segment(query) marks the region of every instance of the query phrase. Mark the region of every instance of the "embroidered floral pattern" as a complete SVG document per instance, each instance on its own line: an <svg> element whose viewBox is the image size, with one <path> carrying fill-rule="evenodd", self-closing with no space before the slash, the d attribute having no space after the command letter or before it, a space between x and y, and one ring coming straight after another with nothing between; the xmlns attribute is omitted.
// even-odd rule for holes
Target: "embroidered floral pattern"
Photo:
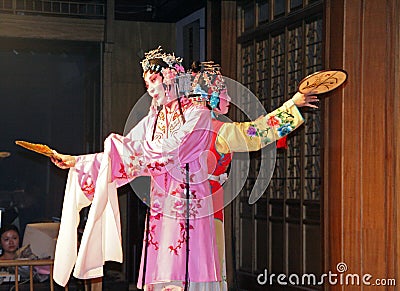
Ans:
<svg viewBox="0 0 400 291"><path fill-rule="evenodd" d="M278 134L281 138L282 137L290 133L293 129L290 123L289 123L281 125L278 129L277 128Z"/></svg>
<svg viewBox="0 0 400 291"><path fill-rule="evenodd" d="M171 192L171 196L172 195L176 197L172 209L172 213L176 215L174 216L179 219L186 219L187 215L186 194L185 184L181 183L175 190ZM202 199L196 197L196 191L189 191L189 218L196 218L199 213L199 209L202 208L202 203L201 205Z"/></svg>
<svg viewBox="0 0 400 291"><path fill-rule="evenodd" d="M185 204L183 200L184 199L177 199L174 203L172 210L174 212L175 212L177 217L182 217L184 215L185 209Z"/></svg>
<svg viewBox="0 0 400 291"><path fill-rule="evenodd" d="M119 173L122 175L116 178L123 179L128 179L128 175L125 170L125 167L123 163L120 163L120 168Z"/></svg>
<svg viewBox="0 0 400 291"><path fill-rule="evenodd" d="M274 115L272 116L270 116L267 121L267 125L271 127L274 127L279 126L282 121Z"/></svg>
<svg viewBox="0 0 400 291"><path fill-rule="evenodd" d="M164 168L168 162L167 163L161 162L162 163L156 162L152 163L151 163L147 165L147 167L149 170L156 171L161 171L163 166Z"/></svg>
<svg viewBox="0 0 400 291"><path fill-rule="evenodd" d="M162 204L160 200L156 199L155 199L152 204L150 208L150 217L149 215L150 223L150 229L146 234L146 238L145 236L144 243L147 240L148 245L154 246L154 250L158 250L159 248L159 242L155 239L156 233L156 229L157 225L155 224L151 224L156 220L160 221L163 216L162 210L163 210ZM157 196L161 196L161 193L157 193L160 194Z"/></svg>
<svg viewBox="0 0 400 291"><path fill-rule="evenodd" d="M187 215L186 191L184 183L180 183L170 194L175 198L172 205L171 212L179 222L180 228L179 232L179 236L174 244L168 247L170 251L176 255L179 255L179 249L180 251L185 243L186 243L187 235L186 223ZM202 208L201 201L203 200L196 197L196 191L190 191L189 200L189 218L195 218L199 213L198 209ZM189 224L189 230L194 229L193 225Z"/></svg>
<svg viewBox="0 0 400 291"><path fill-rule="evenodd" d="M278 120L278 117L281 122L275 126L279 126L277 130L280 137L282 137L290 133L295 127L293 124L294 122L294 116L288 112L286 111L279 111L277 115L276 115Z"/></svg>
<svg viewBox="0 0 400 291"><path fill-rule="evenodd" d="M154 134L154 140L159 139L167 137L173 134L180 129L183 124L183 119L181 118L181 114L179 108L178 101L175 101L170 108L166 108L161 111L158 116L156 130ZM183 114L192 104L193 106L193 102L187 98L180 98L180 102Z"/></svg>
<svg viewBox="0 0 400 291"><path fill-rule="evenodd" d="M169 246L169 250L175 254L176 255L178 255L178 250L182 249L183 245L185 245L187 237L187 231L185 223L182 222L178 225L180 225L180 237L178 240L176 245L175 246L171 245ZM189 224L189 231L194 228L193 226Z"/></svg>
<svg viewBox="0 0 400 291"><path fill-rule="evenodd" d="M253 124L250 124L246 132L247 134L250 138L255 137L260 137L262 141L263 142L267 143L270 141L268 135L268 133L270 129L268 126L265 130L259 129L255 123L251 123Z"/></svg>
<svg viewBox="0 0 400 291"><path fill-rule="evenodd" d="M159 219L163 216L162 213L162 205L161 203L157 198L152 204L150 211L150 219L152 219L161 220Z"/></svg>
<svg viewBox="0 0 400 291"><path fill-rule="evenodd" d="M279 137L282 137L288 134L295 128L294 123L294 116L288 112L284 111L278 110L277 114L269 116L266 122L267 127L264 129L259 128L256 122L250 123L246 131L246 133L250 138L255 137L260 137L263 143L267 143L271 141L271 137L269 137L269 131L272 129L276 130Z"/></svg>
<svg viewBox="0 0 400 291"><path fill-rule="evenodd" d="M93 181L90 176L88 179L86 179L81 187L82 190L84 194L88 199L92 200L94 196L95 188L95 186Z"/></svg>
<svg viewBox="0 0 400 291"><path fill-rule="evenodd" d="M161 162L155 161L157 162L148 163L146 166L144 157L140 153L136 153L130 156L128 161L120 162L119 176L115 176L114 178L121 179L132 179L138 176L142 171L148 174L148 171L155 172L161 172L166 165L175 162L171 159L167 159L166 161Z"/></svg>
<svg viewBox="0 0 400 291"><path fill-rule="evenodd" d="M249 126L249 129L248 127L247 132L248 136L253 137L257 135L257 129L253 126Z"/></svg>
<svg viewBox="0 0 400 291"><path fill-rule="evenodd" d="M148 242L148 244L153 246L155 250L158 250L159 248L159 242L154 240L155 235L156 231L155 232L156 225L152 225L150 228L150 229L147 234L148 236L147 244ZM146 242L146 238L144 241Z"/></svg>

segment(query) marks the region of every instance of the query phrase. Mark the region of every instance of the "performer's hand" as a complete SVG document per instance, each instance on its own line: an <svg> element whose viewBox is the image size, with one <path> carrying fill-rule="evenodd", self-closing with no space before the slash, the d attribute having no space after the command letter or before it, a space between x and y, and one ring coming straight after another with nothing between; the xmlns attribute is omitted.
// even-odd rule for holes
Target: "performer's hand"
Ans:
<svg viewBox="0 0 400 291"><path fill-rule="evenodd" d="M76 159L74 156L68 155L59 154L59 153L53 150L54 154L50 159L56 166L62 169L67 169L75 166L76 160Z"/></svg>
<svg viewBox="0 0 400 291"><path fill-rule="evenodd" d="M311 103L318 102L319 100L315 94L314 96L312 90L310 93L304 94L297 92L292 98L292 99L294 103L297 107L303 107L305 106L314 108L318 108L318 106Z"/></svg>

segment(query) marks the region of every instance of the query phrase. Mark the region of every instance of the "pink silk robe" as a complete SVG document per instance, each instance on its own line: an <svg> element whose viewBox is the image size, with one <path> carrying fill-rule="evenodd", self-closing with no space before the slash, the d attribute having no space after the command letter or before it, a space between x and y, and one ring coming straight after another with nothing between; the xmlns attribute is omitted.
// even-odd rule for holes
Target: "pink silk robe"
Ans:
<svg viewBox="0 0 400 291"><path fill-rule="evenodd" d="M109 242L104 237L109 233L114 233L116 237L108 239L121 242L118 207L115 203L116 188L127 183L139 175L150 175L152 179L150 198L150 223L145 284L147 290L158 290L157 285L164 285L168 282L173 282L180 286L184 285L185 278L186 248L185 240L186 236L185 221L186 214L185 191L184 187L186 178L185 165L189 163L190 181L190 229L189 280L193 286L200 285L212 286L221 280L217 249L215 245L215 234L213 222L213 207L210 187L207 178L207 168L205 151L209 149L211 122L210 111L183 98L183 108L184 124L176 103L170 108L163 108L158 117L154 140L152 140L154 123L156 122L156 114L151 113L134 127L126 137L112 134L105 140L103 153L79 156L74 168L70 169L70 175L66 185L70 185L73 178L79 184L81 193L89 201L93 201L77 257L74 274L77 278L89 278L101 276L103 262L110 259L120 261L119 254L108 254ZM62 258L67 259L63 249L58 245L67 246L65 241L60 242L60 235L56 250L55 276L63 271L69 276L73 266L63 266ZM60 233L69 220L67 208L64 202ZM105 223L104 213L110 214L114 221L116 230L111 230L113 223ZM143 252L138 287L142 288L143 264ZM70 254L69 263L73 264L75 254ZM66 197L79 197L77 193L69 195L66 190ZM62 286L66 279L59 275ZM67 240L66 235L62 235L61 240ZM71 191L77 191L73 186ZM94 251L91 246L96 246Z"/></svg>

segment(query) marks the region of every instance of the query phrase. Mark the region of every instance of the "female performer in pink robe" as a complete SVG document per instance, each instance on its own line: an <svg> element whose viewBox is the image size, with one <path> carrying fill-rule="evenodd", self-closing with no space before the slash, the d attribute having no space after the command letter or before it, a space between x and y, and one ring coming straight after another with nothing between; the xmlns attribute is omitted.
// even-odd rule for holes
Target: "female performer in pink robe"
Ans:
<svg viewBox="0 0 400 291"><path fill-rule="evenodd" d="M122 261L121 235L116 188L141 175L151 175L150 212L142 256L138 287L147 290L220 290L219 282L221 279L213 219L213 206L210 188L207 178L207 156L203 154L210 148L211 120L209 110L184 98L177 98L175 87L175 76L181 72L180 60L157 49L148 53L142 64L144 72L143 76L149 93L153 98L153 106L148 115L124 137L113 133L105 140L103 153L73 157L56 153L52 161L61 168L70 168L65 195L59 236L56 249L54 279L61 285L66 285L75 262L74 276L85 279L101 276L104 260ZM79 209L92 203L79 250L76 257L76 245L71 240L76 232ZM159 111L155 110L156 106L163 106ZM186 192L190 195L187 205Z"/></svg>

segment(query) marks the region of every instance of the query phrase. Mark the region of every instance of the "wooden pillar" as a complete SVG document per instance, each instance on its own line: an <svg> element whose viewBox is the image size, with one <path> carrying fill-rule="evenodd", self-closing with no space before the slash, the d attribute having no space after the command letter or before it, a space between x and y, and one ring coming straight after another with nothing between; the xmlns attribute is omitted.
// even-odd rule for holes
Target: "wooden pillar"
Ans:
<svg viewBox="0 0 400 291"><path fill-rule="evenodd" d="M207 60L213 60L217 63L221 64L221 1L216 1L208 0L207 3L206 13L207 21L207 35L206 56Z"/></svg>
<svg viewBox="0 0 400 291"><path fill-rule="evenodd" d="M224 45L220 47L221 51L221 63L222 71L223 75L236 80L237 78L237 13L237 1L222 1L221 6L221 39L220 43Z"/></svg>
<svg viewBox="0 0 400 291"><path fill-rule="evenodd" d="M376 284L375 279L400 279L398 264L398 251L400 244L397 240L398 233L399 185L399 140L399 14L400 5L398 0L327 0L326 5L326 47L325 51L327 68L343 68L350 74L347 83L342 89L332 92L325 101L324 156L324 220L325 254L324 271L343 275L344 281L347 274L358 274L361 280L364 274L371 274L370 284ZM328 290L364 290L367 286L360 281L361 287L339 282L330 286ZM341 273L336 269L339 262L347 264L347 271ZM394 287L387 287L378 290L394 290Z"/></svg>
<svg viewBox="0 0 400 291"><path fill-rule="evenodd" d="M236 1L222 1L221 6L221 30L222 30L220 43L225 45L220 47L221 51L221 67L223 75L237 81L237 24L237 5ZM233 233L232 229L233 223L232 218L233 206L233 202L224 208L224 212L225 218L224 217L225 238L227 277L228 284L231 288L235 288L234 278L235 274L234 271L233 246L232 241ZM226 191L232 191L229 187Z"/></svg>
<svg viewBox="0 0 400 291"><path fill-rule="evenodd" d="M396 211L394 215L394 231L392 237L394 249L395 248L393 257L394 273L397 280L400 280L400 262L398 258L400 257L400 241L399 237L400 217L399 213L400 207L400 179L399 181L400 173L400 4L397 0L393 6L393 31L394 37L393 42L393 53L394 59L392 63L394 67L394 97L395 95L393 114L394 119L393 136L393 145L394 151L393 153L395 166L393 173L393 190L395 194L394 201Z"/></svg>
<svg viewBox="0 0 400 291"><path fill-rule="evenodd" d="M112 119L111 115L112 109L112 72L113 74L112 65L113 60L112 57L114 42L114 0L107 0L106 3L107 7L106 8L107 12L106 17L104 33L103 62L102 70L103 72L103 81L102 104L102 127L101 132L102 136L100 138L101 144L103 144L104 139L109 135L112 127Z"/></svg>

